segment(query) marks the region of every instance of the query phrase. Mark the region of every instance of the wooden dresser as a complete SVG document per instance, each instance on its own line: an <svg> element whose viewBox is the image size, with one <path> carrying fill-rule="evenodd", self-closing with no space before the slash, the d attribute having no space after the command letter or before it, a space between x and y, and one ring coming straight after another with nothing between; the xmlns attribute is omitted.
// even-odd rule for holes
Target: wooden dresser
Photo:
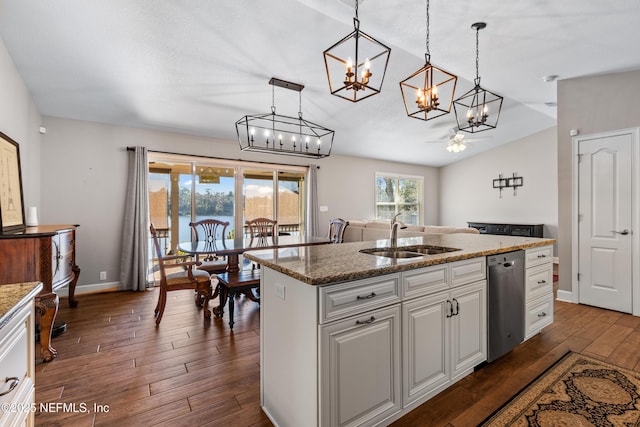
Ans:
<svg viewBox="0 0 640 427"><path fill-rule="evenodd" d="M56 351L51 345L51 333L53 324L58 308L58 298L55 291L69 284L69 303L72 308L78 304L74 296L76 284L81 270L76 264L75 247L75 236L77 225L42 225L37 227L27 227L24 231L8 234L0 234L0 286L6 284L39 281L43 283L43 289L34 299L40 327L40 356L45 363L56 357Z"/></svg>

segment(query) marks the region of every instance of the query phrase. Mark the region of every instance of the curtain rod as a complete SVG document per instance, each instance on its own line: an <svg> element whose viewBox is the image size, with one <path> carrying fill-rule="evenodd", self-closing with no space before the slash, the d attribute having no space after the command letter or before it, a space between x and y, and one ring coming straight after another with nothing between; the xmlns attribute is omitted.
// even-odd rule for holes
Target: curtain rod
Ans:
<svg viewBox="0 0 640 427"><path fill-rule="evenodd" d="M221 157L215 157L200 155L196 155L181 153L163 151L153 150L146 150L149 152L163 154L185 156L201 158L222 160L244 162L250 162L262 164L286 166L293 166L300 167L300 166L309 168L311 165L296 165L290 164L269 162L238 159L227 158ZM126 149L128 151L134 151L135 147L128 146ZM320 166L315 166L319 169L320 169Z"/></svg>

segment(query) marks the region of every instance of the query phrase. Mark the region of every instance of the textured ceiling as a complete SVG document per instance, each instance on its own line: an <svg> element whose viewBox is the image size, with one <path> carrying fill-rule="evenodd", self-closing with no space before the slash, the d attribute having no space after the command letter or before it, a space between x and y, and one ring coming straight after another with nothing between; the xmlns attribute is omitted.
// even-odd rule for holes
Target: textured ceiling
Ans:
<svg viewBox="0 0 640 427"><path fill-rule="evenodd" d="M330 95L321 52L352 31L354 10L349 0L184 0L180 1L156 0L3 0L0 4L0 33L40 112L45 115L171 131L224 139L237 146L234 123L244 115L269 112L272 101L271 76L306 85L301 95L304 118L336 130L333 153L440 166L554 126L557 109L544 104L556 101L556 82L546 83L542 77L556 74L560 79L640 69L640 58L634 45L640 38L640 1L636 0L537 0L501 1L430 0L430 47L432 63L459 76L456 97L470 89L475 75L475 33L469 26L479 20L489 24L480 34L480 71L482 86L506 97L498 128L470 136L485 138L470 142L467 151L454 155L445 150L446 143L424 143L446 139L455 124L454 113L426 122L406 117L398 83L423 65L425 49L425 1L389 0L360 0L359 15L362 30L393 48L382 93L355 104ZM275 88L275 103L279 114L297 116L298 93Z"/></svg>

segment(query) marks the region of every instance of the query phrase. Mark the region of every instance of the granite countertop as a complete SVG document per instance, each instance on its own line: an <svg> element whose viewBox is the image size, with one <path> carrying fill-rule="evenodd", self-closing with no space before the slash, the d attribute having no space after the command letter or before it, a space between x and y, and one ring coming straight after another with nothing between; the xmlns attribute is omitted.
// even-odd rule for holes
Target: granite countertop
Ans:
<svg viewBox="0 0 640 427"><path fill-rule="evenodd" d="M313 246L251 251L243 253L245 257L310 285L320 285L354 280L482 256L547 245L555 243L553 239L482 234L456 233L458 234L435 234L418 237L398 238L398 247L417 245L430 245L462 249L457 251L434 255L425 255L420 257L395 259L376 256L358 252L362 249L389 247L390 240L382 240Z"/></svg>
<svg viewBox="0 0 640 427"><path fill-rule="evenodd" d="M23 283L0 285L0 329L6 325L21 308L32 300L42 289L42 282L27 282Z"/></svg>

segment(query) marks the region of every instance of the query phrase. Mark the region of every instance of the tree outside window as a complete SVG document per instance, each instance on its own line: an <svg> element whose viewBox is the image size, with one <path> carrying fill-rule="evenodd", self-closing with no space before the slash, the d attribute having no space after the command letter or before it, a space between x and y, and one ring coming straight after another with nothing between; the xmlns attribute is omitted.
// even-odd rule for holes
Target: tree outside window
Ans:
<svg viewBox="0 0 640 427"><path fill-rule="evenodd" d="M421 177L393 174L376 173L376 215L377 219L384 219L391 220L397 213L401 214L399 220L407 224L418 225L422 218L422 210L423 203L422 198L423 178Z"/></svg>

